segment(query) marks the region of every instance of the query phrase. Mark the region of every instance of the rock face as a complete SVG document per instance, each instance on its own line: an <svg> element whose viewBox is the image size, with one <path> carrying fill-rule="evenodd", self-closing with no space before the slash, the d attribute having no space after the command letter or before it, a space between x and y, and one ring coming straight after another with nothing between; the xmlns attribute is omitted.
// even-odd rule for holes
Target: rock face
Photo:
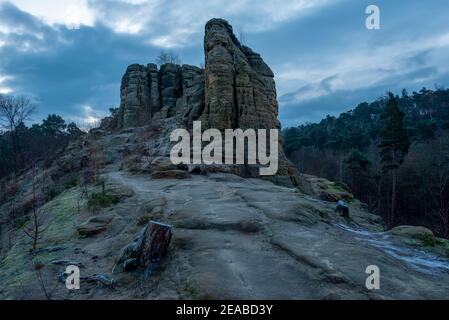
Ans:
<svg viewBox="0 0 449 320"><path fill-rule="evenodd" d="M228 22L222 19L212 19L206 24L204 41L205 69L187 65L163 64L158 71L156 65L130 65L123 78L121 92L121 104L116 123L120 129L158 123L167 132L177 128L185 127L191 130L193 121L201 120L203 130L211 128L223 131L227 129L280 129L280 123L277 118L278 114L278 104L273 72L260 56L249 48L240 44ZM279 146L279 165L278 176L284 176L285 180L279 183L297 185L293 167L284 155L282 146ZM258 172L258 168L246 167L242 176L254 176L254 172ZM166 135L165 140L169 140Z"/></svg>
<svg viewBox="0 0 449 320"><path fill-rule="evenodd" d="M119 114L119 119L118 123L119 127L136 127L150 120L151 116L150 86L151 84L148 78L147 67L135 64L129 66L125 74L122 79L120 94L121 94L121 102Z"/></svg>
<svg viewBox="0 0 449 320"><path fill-rule="evenodd" d="M136 64L129 66L122 80L121 91L121 102L119 115L118 128L124 128L148 124L150 119L160 110L165 109L162 118L177 116L187 125L198 119L203 122L203 128L216 128L220 130L237 128L270 129L280 129L280 124L277 119L278 111L278 106L273 72L258 54L247 47L241 45L233 33L232 27L223 19L212 19L206 24L204 45L206 64L205 70L188 65L163 64L158 72L157 66L153 64L146 66Z"/></svg>
<svg viewBox="0 0 449 320"><path fill-rule="evenodd" d="M189 127L191 126L192 122L198 119L204 111L205 103L205 73L203 69L194 66L184 65L182 68L182 85L183 95L177 102L177 116L184 120L185 124Z"/></svg>
<svg viewBox="0 0 449 320"><path fill-rule="evenodd" d="M206 24L205 42L206 72L206 79L205 83L206 97L205 111L201 117L206 127L215 128L221 130L230 128L279 129L280 125L277 119L278 107L273 73L260 56L249 48L241 45L233 33L232 28L224 19L213 19Z"/></svg>
<svg viewBox="0 0 449 320"><path fill-rule="evenodd" d="M185 65L181 66L169 63L161 66L160 71L155 64L141 65L136 64L129 66L125 74L122 79L121 88L121 102L118 115L117 126L118 129L141 126L149 124L154 115L160 111L163 115L162 118L172 117L176 115L181 118L186 117L191 122L197 119L204 108L204 70L193 66Z"/></svg>

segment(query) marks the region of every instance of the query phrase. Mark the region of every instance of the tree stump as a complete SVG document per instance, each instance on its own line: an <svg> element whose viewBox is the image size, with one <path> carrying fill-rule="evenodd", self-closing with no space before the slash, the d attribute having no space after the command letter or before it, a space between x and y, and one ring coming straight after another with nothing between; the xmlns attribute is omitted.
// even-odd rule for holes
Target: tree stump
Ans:
<svg viewBox="0 0 449 320"><path fill-rule="evenodd" d="M134 241L125 248L116 265L122 266L125 271L130 271L138 267L144 268L144 278L149 277L156 268L165 258L167 254L172 235L172 227L168 225L153 221L150 221L142 230Z"/></svg>
<svg viewBox="0 0 449 320"><path fill-rule="evenodd" d="M142 242L141 252L139 261L141 266L148 266L155 262L161 262L166 256L168 252L168 247L170 243L172 235L171 230L171 226L152 221L150 221L144 233L144 237L148 240Z"/></svg>

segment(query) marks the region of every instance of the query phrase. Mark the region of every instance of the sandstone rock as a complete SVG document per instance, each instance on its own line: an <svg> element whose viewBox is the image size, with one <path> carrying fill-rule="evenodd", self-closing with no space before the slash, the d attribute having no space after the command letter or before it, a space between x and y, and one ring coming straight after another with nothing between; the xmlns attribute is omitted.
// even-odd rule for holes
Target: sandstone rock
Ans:
<svg viewBox="0 0 449 320"><path fill-rule="evenodd" d="M151 166L160 171L164 171L177 169L177 166L172 163L169 157L157 157L151 162Z"/></svg>
<svg viewBox="0 0 449 320"><path fill-rule="evenodd" d="M206 25L205 43L206 69L206 91L205 110L201 118L206 127L215 128L222 130L230 128L278 129L281 125L277 119L278 109L275 86L272 72L259 55L255 53L250 49L241 45L233 33L232 27L223 19L212 19Z"/></svg>
<svg viewBox="0 0 449 320"><path fill-rule="evenodd" d="M125 74L122 79L121 88L121 102L119 111L117 124L119 128L136 127L149 123L153 115L160 110L161 106L160 100L159 79L159 73L155 64L149 64L146 66L135 64L129 66Z"/></svg>
<svg viewBox="0 0 449 320"><path fill-rule="evenodd" d="M122 79L121 88L121 101L118 124L120 128L135 127L142 125L144 122L149 120L151 116L151 106L148 76L146 67L136 64L129 66L125 74Z"/></svg>
<svg viewBox="0 0 449 320"><path fill-rule="evenodd" d="M68 260L61 259L63 260L53 260L48 263L52 265L57 265L67 267L67 266L72 265L76 266L80 268L85 268L84 264L80 262Z"/></svg>
<svg viewBox="0 0 449 320"><path fill-rule="evenodd" d="M148 64L147 67L147 75L149 82L150 97L151 109L152 114L154 114L160 110L161 106L159 87L159 74L158 69L156 64Z"/></svg>
<svg viewBox="0 0 449 320"><path fill-rule="evenodd" d="M203 129L214 128L221 130L228 129L279 129L277 96L273 72L258 53L247 47L240 44L227 20L213 19L206 24L204 43L206 65L204 69L188 65L181 66L169 63L162 65L159 72L155 64L129 66L122 80L121 101L118 124L119 128L137 126L146 124L159 125L166 130L159 136L168 141L171 130L184 127L191 128L192 122L198 120L202 121ZM278 175L288 177L284 179L276 179L284 185L297 186L296 171L284 154L280 137L279 144L279 166ZM258 167L251 168L247 166L239 169L241 175L247 177L255 177L254 172L259 172ZM166 148L160 155L168 155Z"/></svg>
<svg viewBox="0 0 449 320"><path fill-rule="evenodd" d="M80 277L80 280L85 282L90 283L100 284L108 288L112 288L114 285L114 280L110 277L108 275L100 274L93 274L95 275Z"/></svg>
<svg viewBox="0 0 449 320"><path fill-rule="evenodd" d="M186 65L182 65L182 82L183 96L178 100L176 108L178 117L182 119L187 127L190 128L193 122L199 118L204 111L205 101L205 77L204 70L194 66Z"/></svg>
<svg viewBox="0 0 449 320"><path fill-rule="evenodd" d="M166 109L160 117L164 118L177 115L188 124L199 118L203 121L205 128L216 128L221 130L233 128L254 128L277 129L281 126L277 119L278 107L273 72L258 54L249 48L241 45L233 33L232 27L223 19L212 19L206 25L205 41L204 45L206 60L206 72L202 69L194 66L186 65L181 66L170 63L162 65L158 72L156 65L150 64L146 66L135 64L129 66L122 80L121 93L121 103L119 115L119 127L138 126L148 122L155 113L165 107Z"/></svg>
<svg viewBox="0 0 449 320"><path fill-rule="evenodd" d="M139 215L137 219L137 225L143 225L147 223L151 220L158 220L162 218L164 211L164 207L167 203L166 197L161 197L157 198L151 199L144 202L139 209Z"/></svg>
<svg viewBox="0 0 449 320"><path fill-rule="evenodd" d="M120 201L126 198L132 197L134 193L132 189L121 185L109 183L107 183L106 186L106 194L112 197L118 201Z"/></svg>
<svg viewBox="0 0 449 320"><path fill-rule="evenodd" d="M182 164L178 165L174 165L168 157L157 157L151 162L150 169L153 171L159 171L180 170L187 170L187 166Z"/></svg>
<svg viewBox="0 0 449 320"><path fill-rule="evenodd" d="M113 215L104 215L100 216L96 216L89 219L85 222L79 226L77 228L79 234L85 236L90 236L98 234L106 230L109 224L113 219Z"/></svg>
<svg viewBox="0 0 449 320"><path fill-rule="evenodd" d="M400 237L402 241L408 244L413 245L423 246L421 245L428 246L435 246L435 239L434 235L432 231L424 227L418 226L401 226L394 228L387 233Z"/></svg>
<svg viewBox="0 0 449 320"><path fill-rule="evenodd" d="M354 196L350 193L345 185L330 181L326 179L316 177L310 175L302 174L300 179L298 180L299 184L299 188L303 193L321 198L323 200L331 202L336 202L342 199L346 201L350 202L354 200Z"/></svg>
<svg viewBox="0 0 449 320"><path fill-rule="evenodd" d="M169 108L170 112L176 107L176 103L178 99L182 96L182 89L181 66L169 63L161 66L160 75L161 101L161 106Z"/></svg>
<svg viewBox="0 0 449 320"><path fill-rule="evenodd" d="M191 176L188 172L180 170L169 170L167 171L154 171L150 176L154 179L187 179L191 178Z"/></svg>
<svg viewBox="0 0 449 320"><path fill-rule="evenodd" d="M151 212L152 209L156 207L162 207L166 205L167 203L167 201L165 197L159 197L157 198L151 199L144 202L141 207L141 210Z"/></svg>
<svg viewBox="0 0 449 320"><path fill-rule="evenodd" d="M170 108L169 106L165 106L161 109L160 113L160 117L161 119L165 119L169 117Z"/></svg>

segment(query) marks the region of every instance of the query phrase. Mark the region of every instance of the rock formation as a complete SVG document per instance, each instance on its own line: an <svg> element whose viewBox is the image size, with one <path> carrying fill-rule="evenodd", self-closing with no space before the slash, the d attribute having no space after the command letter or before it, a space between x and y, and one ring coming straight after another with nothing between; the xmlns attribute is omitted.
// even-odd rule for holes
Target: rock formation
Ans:
<svg viewBox="0 0 449 320"><path fill-rule="evenodd" d="M232 28L224 19L213 19L206 24L205 42L206 72L206 79L205 83L206 97L205 111L201 117L206 127L216 128L221 130L230 128L279 129L280 125L277 119L278 107L273 73L261 57L250 49L241 45L233 33Z"/></svg>
<svg viewBox="0 0 449 320"><path fill-rule="evenodd" d="M158 72L157 65L150 64L146 67L142 65L133 65L129 66L122 80L121 89L121 101L118 124L119 128L133 127L148 124L150 119L159 111L165 109L162 118L176 116L184 120L187 124L199 119L203 122L205 128L216 128L221 130L237 128L270 129L279 129L280 125L277 119L278 108L274 78L274 74L260 56L249 48L241 45L233 33L232 28L227 21L220 19L212 19L206 24L204 45L206 64L205 70L188 65L163 64Z"/></svg>
<svg viewBox="0 0 449 320"><path fill-rule="evenodd" d="M188 65L163 64L158 71L155 64L129 66L122 80L121 91L121 103L117 118L118 129L147 125L152 121L170 119L161 124L167 131L184 126L190 129L193 121L201 120L203 129L214 128L221 130L230 129L280 129L278 118L278 104L273 72L260 56L249 48L240 44L228 22L222 19L212 19L206 25L205 30L204 47L206 64L204 69ZM278 175L293 177L293 169L280 147ZM251 167L237 169L236 175L253 176ZM297 181L291 181L296 186Z"/></svg>
<svg viewBox="0 0 449 320"><path fill-rule="evenodd" d="M168 137L173 128L188 127L192 121L200 119L208 126L222 128L278 128L276 94L272 73L257 53L239 44L226 21L215 19L206 25L206 70L191 66L163 65L160 70L154 65L131 65L123 78L120 110L104 121L101 129L94 129L72 142L54 158L38 160L29 170L25 169L16 176L0 180L0 222L0 252L0 299L49 299L43 284L52 289L52 299L138 300L171 299L309 299L446 299L449 291L449 241L435 236L431 231L421 227L401 226L387 232L380 217L367 212L368 206L357 200L344 185L308 175L302 175L297 189L260 179L248 179L248 166L225 167L174 165L167 156L170 145ZM35 209L45 213L44 226L35 251L30 252L31 244L24 231L32 225L31 213ZM68 264L82 268L80 289L68 293L65 284ZM381 290L366 290L367 265L377 265L381 271ZM286 183L294 176L286 159L273 181ZM334 212L335 202L342 199L349 203L351 222ZM57 190L56 195L50 197L46 190Z"/></svg>
<svg viewBox="0 0 449 320"><path fill-rule="evenodd" d="M130 127L142 125L145 121L149 121L151 116L150 88L151 84L148 78L147 67L135 64L129 66L122 80L120 92L121 100L118 123L119 127Z"/></svg>

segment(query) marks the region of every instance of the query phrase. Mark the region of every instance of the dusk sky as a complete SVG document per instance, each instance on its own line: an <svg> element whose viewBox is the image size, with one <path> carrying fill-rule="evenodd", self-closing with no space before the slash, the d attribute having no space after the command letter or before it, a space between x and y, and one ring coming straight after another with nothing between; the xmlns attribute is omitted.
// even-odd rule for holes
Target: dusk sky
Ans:
<svg viewBox="0 0 449 320"><path fill-rule="evenodd" d="M374 100L389 90L398 93L405 87L411 92L424 86L433 89L436 85L447 88L449 84L449 0L377 0L373 1L355 0L240 1L130 0L24 0L8 1L0 0L0 93L25 94L32 97L38 106L38 111L32 119L37 122L50 113L56 113L71 121L91 123L108 114L108 107L119 106L119 91L121 77L129 64L154 62L161 50L172 50L180 56L182 63L200 65L204 60L203 47L204 25L210 18L219 17L229 21L237 35L243 32L245 44L260 53L275 73L280 106L280 119L284 127L318 121L328 114L337 115L354 107L361 102ZM365 26L365 8L371 4L378 5L381 15L381 30L368 30Z"/></svg>

